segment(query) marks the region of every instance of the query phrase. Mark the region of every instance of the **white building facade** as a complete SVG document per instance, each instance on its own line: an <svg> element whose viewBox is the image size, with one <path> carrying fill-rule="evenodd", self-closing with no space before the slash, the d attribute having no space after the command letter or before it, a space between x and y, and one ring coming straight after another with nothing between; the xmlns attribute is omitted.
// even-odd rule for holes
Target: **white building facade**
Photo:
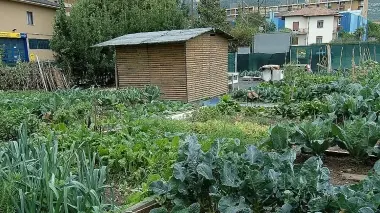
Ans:
<svg viewBox="0 0 380 213"><path fill-rule="evenodd" d="M338 29L339 13L336 11L325 8L304 8L297 11L292 11L282 16L285 20L285 28L292 30L293 34L292 41L292 45L308 45L322 43L328 43L337 38Z"/></svg>

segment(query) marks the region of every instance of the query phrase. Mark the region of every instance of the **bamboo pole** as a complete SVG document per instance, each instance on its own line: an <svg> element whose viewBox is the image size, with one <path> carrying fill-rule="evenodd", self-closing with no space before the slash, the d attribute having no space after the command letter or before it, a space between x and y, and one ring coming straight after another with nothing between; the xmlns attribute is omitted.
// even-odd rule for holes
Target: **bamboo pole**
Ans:
<svg viewBox="0 0 380 213"><path fill-rule="evenodd" d="M352 51L352 78L355 79L355 48L353 48Z"/></svg>
<svg viewBox="0 0 380 213"><path fill-rule="evenodd" d="M318 64L320 64L321 63L321 59L322 47L319 48L318 60ZM320 66L318 66L318 73L320 70Z"/></svg>

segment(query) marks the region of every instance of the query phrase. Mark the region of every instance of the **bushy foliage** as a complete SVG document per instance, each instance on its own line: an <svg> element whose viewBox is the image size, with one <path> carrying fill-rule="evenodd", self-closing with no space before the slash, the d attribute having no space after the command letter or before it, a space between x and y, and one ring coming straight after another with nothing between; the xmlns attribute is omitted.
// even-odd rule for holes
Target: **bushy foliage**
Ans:
<svg viewBox="0 0 380 213"><path fill-rule="evenodd" d="M57 59L61 66L70 71L74 79L75 83L88 84L98 84L103 85L112 83L114 76L114 52L113 48L106 47L102 48L93 48L92 46L96 44L122 35L131 33L155 31L178 29L183 28L185 23L185 14L181 9L177 0L133 0L129 1L117 0L104 1L100 0L86 0L76 2L71 11L70 16L66 16L64 8L59 11L56 18L54 34L51 44L52 49L56 52Z"/></svg>
<svg viewBox="0 0 380 213"><path fill-rule="evenodd" d="M0 64L0 90L23 90L38 89L43 88L41 77L39 70L38 65L34 63L24 63L20 62L15 64L15 66L7 66Z"/></svg>
<svg viewBox="0 0 380 213"><path fill-rule="evenodd" d="M369 177L357 184L349 186L334 186L329 183L329 170L323 166L320 158L312 157L301 164L295 163L296 155L295 151L289 150L282 154L270 152L263 152L252 146L247 146L245 152L239 153L232 151L230 147L226 148L222 141L216 141L207 151L203 151L200 145L195 137L188 137L183 145L179 149L177 162L173 165L173 177L168 181L155 181L150 186L152 191L165 206L150 212L213 212L217 211L222 213L233 212L337 212L341 211L360 212L374 212L378 209L380 204L376 198L380 193L379 187L380 173L380 161L376 163Z"/></svg>

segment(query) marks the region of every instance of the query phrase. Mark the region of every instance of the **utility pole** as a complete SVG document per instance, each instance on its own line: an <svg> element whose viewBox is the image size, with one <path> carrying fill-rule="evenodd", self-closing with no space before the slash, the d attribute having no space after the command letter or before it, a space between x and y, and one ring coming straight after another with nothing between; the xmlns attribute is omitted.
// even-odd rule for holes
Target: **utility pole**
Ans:
<svg viewBox="0 0 380 213"><path fill-rule="evenodd" d="M244 6L245 8L245 4L244 0L242 0L241 3L241 16L242 20L246 22L248 25L248 22L245 18L245 14L246 16L245 12L244 8L245 10Z"/></svg>
<svg viewBox="0 0 380 213"><path fill-rule="evenodd" d="M194 27L194 0L191 0L191 18L192 22L191 20L192 24L192 27Z"/></svg>
<svg viewBox="0 0 380 213"><path fill-rule="evenodd" d="M244 1L245 0L241 0L241 16L244 21L244 3L243 5Z"/></svg>
<svg viewBox="0 0 380 213"><path fill-rule="evenodd" d="M257 12L260 13L260 0L257 0Z"/></svg>

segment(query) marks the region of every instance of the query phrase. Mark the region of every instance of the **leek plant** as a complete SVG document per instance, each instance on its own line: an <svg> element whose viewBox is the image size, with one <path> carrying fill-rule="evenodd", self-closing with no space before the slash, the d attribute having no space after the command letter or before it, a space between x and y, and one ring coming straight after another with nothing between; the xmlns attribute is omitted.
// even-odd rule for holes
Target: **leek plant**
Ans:
<svg viewBox="0 0 380 213"><path fill-rule="evenodd" d="M49 143L36 145L35 141L28 138L26 125L22 124L19 130L19 137L18 141L9 142L0 148L0 185L6 186L9 193L8 200L1 203L12 204L10 212L33 213L47 212L51 213L56 212L102 212L113 209L112 199L105 199L105 193L107 188L111 188L106 184L106 167L99 165L97 155L87 156L83 150L78 149L74 149L74 144L70 150L63 152L58 152L58 140L53 140Z"/></svg>

